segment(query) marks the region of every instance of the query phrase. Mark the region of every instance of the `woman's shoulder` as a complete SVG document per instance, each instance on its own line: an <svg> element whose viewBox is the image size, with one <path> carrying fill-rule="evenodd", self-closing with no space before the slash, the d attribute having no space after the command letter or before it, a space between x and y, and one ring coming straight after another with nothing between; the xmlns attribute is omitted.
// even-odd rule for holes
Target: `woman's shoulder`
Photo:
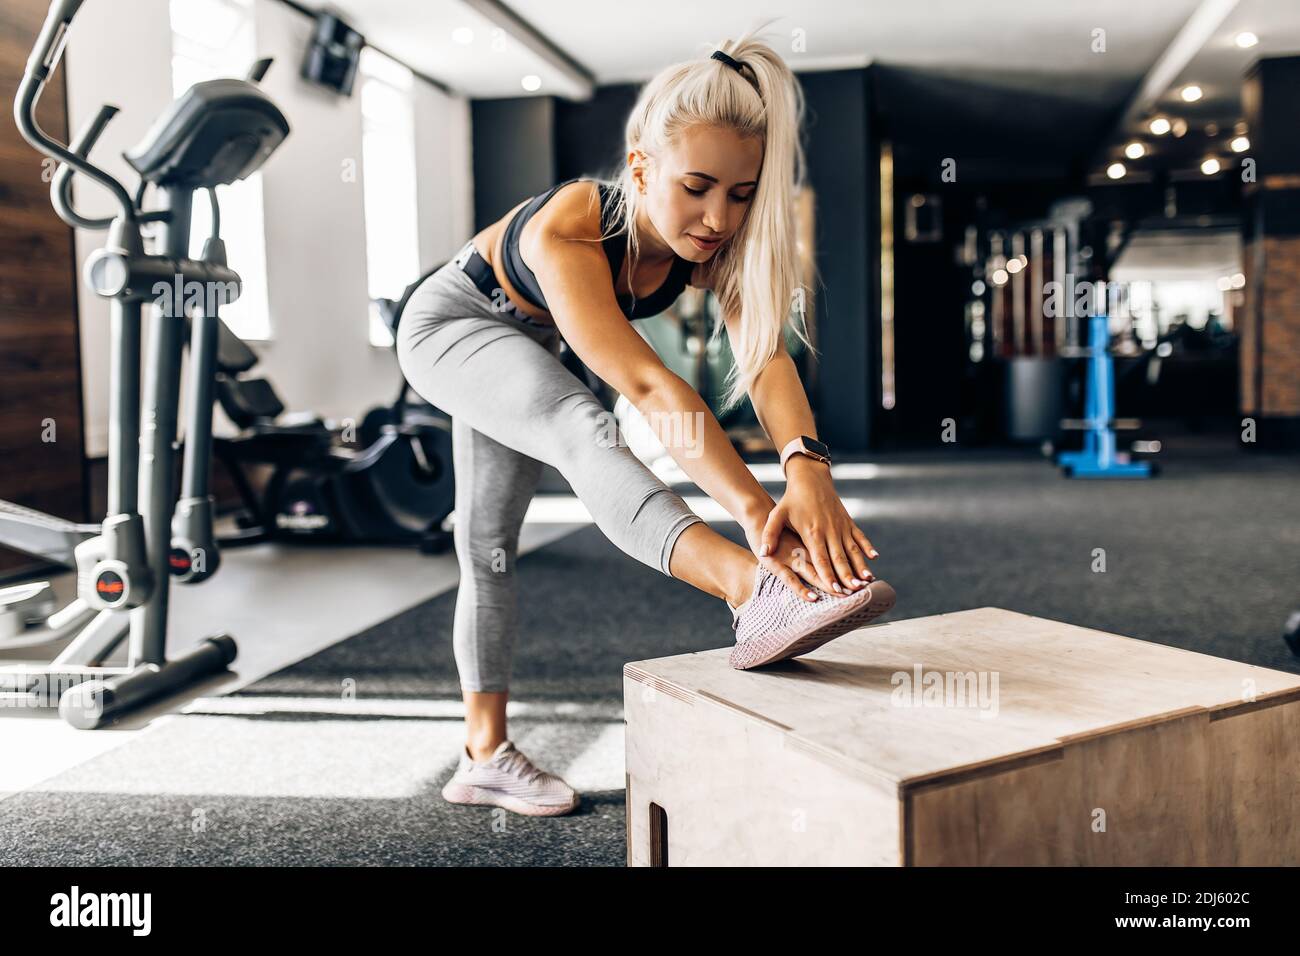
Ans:
<svg viewBox="0 0 1300 956"><path fill-rule="evenodd" d="M527 226L538 225L533 238L547 237L557 239L599 239L602 234L602 204L601 185L597 180L579 179L562 185L530 220Z"/></svg>

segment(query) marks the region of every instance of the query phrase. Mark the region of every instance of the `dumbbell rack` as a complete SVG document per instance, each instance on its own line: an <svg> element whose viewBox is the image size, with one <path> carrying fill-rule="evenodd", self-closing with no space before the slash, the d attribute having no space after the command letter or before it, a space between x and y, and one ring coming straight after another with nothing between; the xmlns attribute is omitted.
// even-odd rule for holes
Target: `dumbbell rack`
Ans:
<svg viewBox="0 0 1300 956"><path fill-rule="evenodd" d="M1116 451L1116 431L1140 428L1138 419L1114 419L1115 391L1113 359L1108 349L1108 315L1090 315L1088 347L1061 349L1062 358L1087 358L1084 419L1062 419L1060 428L1083 430L1084 446L1081 451L1060 453L1056 460L1066 477L1083 478L1150 478L1155 472L1150 462L1128 460L1128 455Z"/></svg>

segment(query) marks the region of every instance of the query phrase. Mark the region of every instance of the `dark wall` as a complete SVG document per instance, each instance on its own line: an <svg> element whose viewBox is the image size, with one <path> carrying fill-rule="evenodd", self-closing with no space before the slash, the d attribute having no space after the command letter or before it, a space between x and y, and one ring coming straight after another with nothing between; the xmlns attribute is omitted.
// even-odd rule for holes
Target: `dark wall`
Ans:
<svg viewBox="0 0 1300 956"><path fill-rule="evenodd" d="M987 70L954 72L881 63L872 67L874 101L882 125L895 144L895 164L905 173L917 167L938 176L940 158L951 157L957 160L957 182L1022 185L1038 180L1057 181L1081 178L1098 142L1109 132L1127 97L1125 82L1090 91L1065 92L1046 83L1035 83L1034 76L999 70L994 63Z"/></svg>
<svg viewBox="0 0 1300 956"><path fill-rule="evenodd" d="M816 198L815 235L819 281L816 297L817 344L820 355L815 392L812 399L820 436L839 451L861 451L873 446L874 415L880 406L879 223L879 162L872 124L869 70L850 70L800 74L806 105L806 151L809 183Z"/></svg>
<svg viewBox="0 0 1300 956"><path fill-rule="evenodd" d="M0 102L7 106L0 118L0 295L0 498L80 522L87 519L76 284L71 231L52 211L41 157L19 137L11 107L26 59L48 9L46 0L5 0L0 15ZM58 139L66 139L65 93L62 67L46 88L37 114L40 124ZM0 573L31 566L30 560L7 551L0 552ZM46 441L45 422L53 421L55 441Z"/></svg>
<svg viewBox="0 0 1300 956"><path fill-rule="evenodd" d="M556 176L558 181L576 177L609 178L623 163L624 127L628 116L635 104L639 88L633 84L599 87L592 99L586 102L572 102L558 99L555 103L555 140Z"/></svg>
<svg viewBox="0 0 1300 956"><path fill-rule="evenodd" d="M471 102L475 227L476 231L492 223L526 198L550 188L556 181L554 100L548 97L527 97L514 99L476 100Z"/></svg>

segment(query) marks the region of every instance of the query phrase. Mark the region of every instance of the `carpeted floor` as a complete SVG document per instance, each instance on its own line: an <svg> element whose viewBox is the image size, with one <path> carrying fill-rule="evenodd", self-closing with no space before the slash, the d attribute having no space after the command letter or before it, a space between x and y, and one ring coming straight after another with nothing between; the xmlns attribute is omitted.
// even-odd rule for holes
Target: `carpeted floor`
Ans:
<svg viewBox="0 0 1300 956"><path fill-rule="evenodd" d="M463 739L460 719L428 713L364 718L330 712L339 699L453 703L459 697L449 638L456 594L449 592L259 682L240 695L245 705L266 704L267 714L195 713L160 719L145 736L0 803L0 857L12 864L324 864L620 864L624 861L621 670L625 662L725 646L731 640L724 605L623 555L592 527L519 560L523 628L515 659L512 698L535 706L536 714L512 718L512 738L541 765L563 774L586 795L580 811L567 819L531 820L493 810L450 807L438 798ZM956 455L902 455L880 460L877 477L836 483L883 556L873 567L900 595L893 620L990 605L1264 666L1300 672L1279 636L1286 613L1300 605L1300 469L1295 458L1236 454L1169 454L1161 477L1147 482L1066 482L1037 454L1011 451ZM744 542L736 524L718 524L717 531ZM277 712L276 700L297 700L295 712Z"/></svg>

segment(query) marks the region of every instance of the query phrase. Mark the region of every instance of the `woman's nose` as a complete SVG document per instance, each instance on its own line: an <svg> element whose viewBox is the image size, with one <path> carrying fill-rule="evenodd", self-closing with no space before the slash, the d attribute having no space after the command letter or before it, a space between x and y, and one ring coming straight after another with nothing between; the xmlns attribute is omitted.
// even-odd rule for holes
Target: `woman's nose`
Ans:
<svg viewBox="0 0 1300 956"><path fill-rule="evenodd" d="M703 223L711 232L716 233L722 232L725 224L725 215L720 210L710 207L706 211L703 217Z"/></svg>

